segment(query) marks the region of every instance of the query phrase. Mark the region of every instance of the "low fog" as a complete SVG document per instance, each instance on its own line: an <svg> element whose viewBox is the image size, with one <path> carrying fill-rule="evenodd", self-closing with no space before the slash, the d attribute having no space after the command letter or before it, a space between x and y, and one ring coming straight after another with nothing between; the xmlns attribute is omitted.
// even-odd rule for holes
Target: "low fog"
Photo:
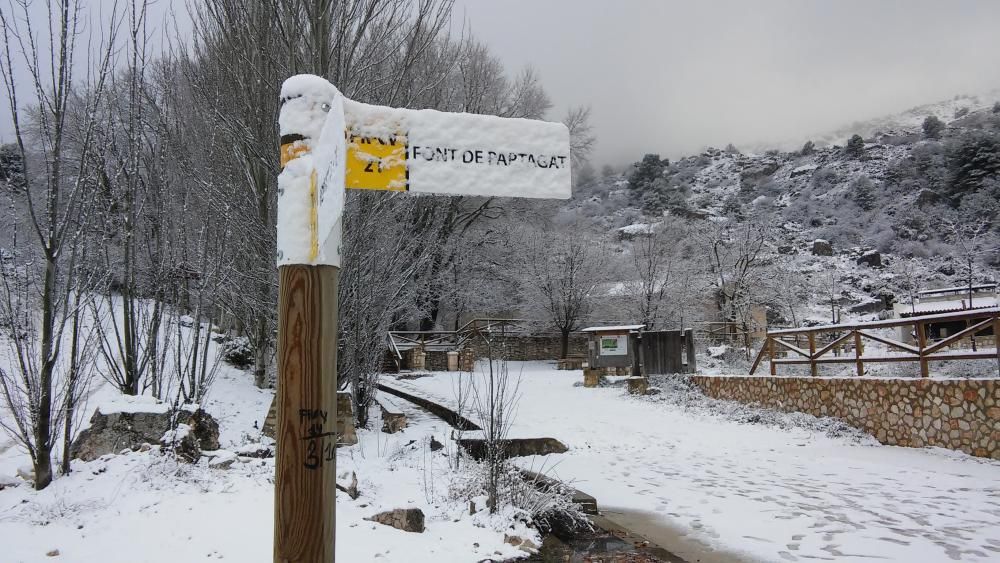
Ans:
<svg viewBox="0 0 1000 563"><path fill-rule="evenodd" d="M730 142L743 147L795 143L842 126L962 94L984 93L1000 86L1000 1L752 1L703 2L559 0L555 1L513 0L498 2L459 0L455 15L511 67L531 64L539 71L555 105L550 118L559 118L567 106L590 105L598 142L594 159L599 163L621 164L638 160L645 151L674 157Z"/></svg>

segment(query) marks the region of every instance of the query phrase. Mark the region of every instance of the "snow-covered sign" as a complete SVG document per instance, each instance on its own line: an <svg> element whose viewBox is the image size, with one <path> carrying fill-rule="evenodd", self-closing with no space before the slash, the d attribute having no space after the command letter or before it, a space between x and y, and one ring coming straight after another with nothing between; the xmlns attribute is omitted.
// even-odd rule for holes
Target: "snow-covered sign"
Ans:
<svg viewBox="0 0 1000 563"><path fill-rule="evenodd" d="M568 130L563 124L523 119L513 119L474 114L388 108L344 100L344 114L347 130L347 157L346 188L351 189L373 189L461 195L480 195L509 197L566 198L570 196L570 159Z"/></svg>
<svg viewBox="0 0 1000 563"><path fill-rule="evenodd" d="M282 107L279 119L283 171L279 177L278 231L278 264L326 264L338 266L345 189L365 189L460 195L545 198L568 198L571 194L569 132L564 124L481 115L391 108L360 103L345 98L333 85L318 76L301 75L286 79L281 91Z"/></svg>

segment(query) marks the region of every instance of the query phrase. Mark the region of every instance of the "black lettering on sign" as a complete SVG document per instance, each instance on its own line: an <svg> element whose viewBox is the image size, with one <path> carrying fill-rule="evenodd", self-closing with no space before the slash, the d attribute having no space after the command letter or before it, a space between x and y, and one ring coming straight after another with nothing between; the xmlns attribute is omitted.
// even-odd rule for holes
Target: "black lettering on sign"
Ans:
<svg viewBox="0 0 1000 563"><path fill-rule="evenodd" d="M485 164L491 166L503 166L507 167L516 165L549 169L560 169L568 166L568 156L556 156L539 154L480 149L460 149L442 146L432 147L413 145L408 148L410 158L416 160L421 158L425 161L432 162L474 164ZM365 172L379 172L383 171L381 159L373 159L366 164ZM384 144L395 144L398 140L395 136L387 140L376 139Z"/></svg>
<svg viewBox="0 0 1000 563"><path fill-rule="evenodd" d="M335 442L336 436L335 432L325 431L324 427L328 420L328 411L320 409L299 409L300 424L304 427L304 434L301 439L307 442L303 462L304 467L311 470L320 469L325 463L335 460Z"/></svg>

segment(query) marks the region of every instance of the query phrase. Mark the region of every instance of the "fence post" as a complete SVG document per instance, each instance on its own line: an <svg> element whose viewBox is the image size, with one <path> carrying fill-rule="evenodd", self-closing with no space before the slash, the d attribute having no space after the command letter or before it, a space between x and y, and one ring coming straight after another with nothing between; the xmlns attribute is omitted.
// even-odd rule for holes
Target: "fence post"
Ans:
<svg viewBox="0 0 1000 563"><path fill-rule="evenodd" d="M818 367L816 362L815 351L816 353L815 333L811 331L807 333L808 339L810 362L811 376L816 377L818 374Z"/></svg>
<svg viewBox="0 0 1000 563"><path fill-rule="evenodd" d="M928 362L925 356L926 340L926 333L924 324L921 322L915 322L916 333L918 342L919 353L920 373L922 378L926 378L929 377L929 369Z"/></svg>
<svg viewBox="0 0 1000 563"><path fill-rule="evenodd" d="M994 317L993 327L994 343L997 357L997 361L998 375L1000 375L1000 314Z"/></svg>
<svg viewBox="0 0 1000 563"><path fill-rule="evenodd" d="M861 378L864 374L863 361L861 358L863 352L862 347L862 339L859 331L853 331L854 337L854 342L856 366L857 375Z"/></svg>
<svg viewBox="0 0 1000 563"><path fill-rule="evenodd" d="M766 342L768 349L769 360L770 368L770 373L772 376L776 376L776 365L774 362L775 357L773 337L768 335L766 338Z"/></svg>

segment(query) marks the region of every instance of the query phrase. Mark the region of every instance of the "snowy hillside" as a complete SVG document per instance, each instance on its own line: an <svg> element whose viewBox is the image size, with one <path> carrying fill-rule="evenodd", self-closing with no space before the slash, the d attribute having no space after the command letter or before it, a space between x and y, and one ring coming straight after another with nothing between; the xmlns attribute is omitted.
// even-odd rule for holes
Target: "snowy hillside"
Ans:
<svg viewBox="0 0 1000 563"><path fill-rule="evenodd" d="M626 256L632 253L630 241L652 225L681 230L672 232L679 246L689 247L678 260L692 269L707 267L696 258L707 252L699 237L711 224L754 223L767 227L766 262L796 276L804 287L804 318L793 319L772 303L769 319L778 324L830 322L834 306L849 318L870 318L895 302L906 302L916 290L997 282L1000 252L1000 91L989 97L960 97L848 128L793 151L770 150L762 154L743 154L731 146L669 161L650 154L620 174L608 173L581 186L580 193L563 211L564 216L584 215L620 243ZM923 130L924 121L934 116L942 121L938 129ZM819 146L832 139L845 146ZM629 276L628 259L620 275ZM813 249L817 240L822 241L823 250ZM793 284L785 284L786 293L795 289Z"/></svg>

